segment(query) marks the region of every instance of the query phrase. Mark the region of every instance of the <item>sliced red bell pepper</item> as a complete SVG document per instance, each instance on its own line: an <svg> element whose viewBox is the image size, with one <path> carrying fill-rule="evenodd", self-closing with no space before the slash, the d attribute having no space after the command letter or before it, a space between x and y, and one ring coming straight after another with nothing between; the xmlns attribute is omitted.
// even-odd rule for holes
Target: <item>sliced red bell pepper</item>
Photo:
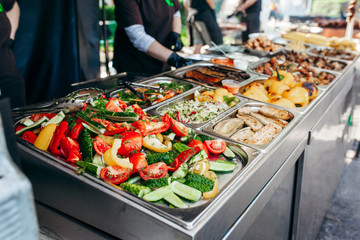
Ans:
<svg viewBox="0 0 360 240"><path fill-rule="evenodd" d="M71 130L69 134L69 137L73 139L76 139L77 140L81 131L85 128L84 127L82 123L77 123Z"/></svg>
<svg viewBox="0 0 360 240"><path fill-rule="evenodd" d="M41 113L37 114L32 114L30 117L31 120L35 122L39 120L43 117L45 116L49 119L50 119L57 115L56 113Z"/></svg>
<svg viewBox="0 0 360 240"><path fill-rule="evenodd" d="M169 165L168 166L168 171L176 171L179 167L180 166L179 162L179 158L175 158L173 162Z"/></svg>
<svg viewBox="0 0 360 240"><path fill-rule="evenodd" d="M109 120L94 118L93 118L90 120L97 122L101 124L106 128L110 125L112 125L112 121L111 123Z"/></svg>
<svg viewBox="0 0 360 240"><path fill-rule="evenodd" d="M120 134L127 131L133 130L133 127L127 123L125 122L121 123L115 123L111 125L110 125L106 128L107 130L108 131L104 133L104 135L109 136L115 135L116 134Z"/></svg>
<svg viewBox="0 0 360 240"><path fill-rule="evenodd" d="M63 157L68 161L74 163L74 162L82 159L82 157L80 151L80 147L78 141L70 138L71 137L64 137L61 141L60 146L60 150Z"/></svg>
<svg viewBox="0 0 360 240"><path fill-rule="evenodd" d="M30 131L25 131L21 137L23 139L33 144L34 144L35 141L37 137L37 135Z"/></svg>
<svg viewBox="0 0 360 240"><path fill-rule="evenodd" d="M61 154L59 147L61 140L68 135L69 131L68 122L66 121L62 121L57 127L51 140L49 147L50 152L54 154L55 155L60 156Z"/></svg>
<svg viewBox="0 0 360 240"><path fill-rule="evenodd" d="M169 171L173 171L177 170L179 166L183 163L188 161L196 154L202 150L200 148L196 146L197 147L191 148L180 153L168 167L168 168Z"/></svg>
<svg viewBox="0 0 360 240"><path fill-rule="evenodd" d="M16 132L26 127L24 126L19 124L19 125L16 126L15 131Z"/></svg>
<svg viewBox="0 0 360 240"><path fill-rule="evenodd" d="M143 136L145 136L160 133L167 131L170 127L170 119L168 115L166 114L161 118L159 118L151 120L151 122L143 120L138 120L137 123L137 127L140 131Z"/></svg>
<svg viewBox="0 0 360 240"><path fill-rule="evenodd" d="M132 105L132 108L137 115L138 115L140 120L142 120L146 119L146 115L142 109L137 104L133 104L135 105Z"/></svg>

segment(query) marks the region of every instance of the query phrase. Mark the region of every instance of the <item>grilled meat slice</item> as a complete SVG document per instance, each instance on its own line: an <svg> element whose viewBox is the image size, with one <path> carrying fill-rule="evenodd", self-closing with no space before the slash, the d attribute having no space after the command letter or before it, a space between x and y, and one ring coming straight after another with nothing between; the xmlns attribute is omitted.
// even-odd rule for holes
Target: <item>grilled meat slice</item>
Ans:
<svg viewBox="0 0 360 240"><path fill-rule="evenodd" d="M250 138L255 132L252 131L250 127L245 127L247 128L244 128L238 131L230 137L232 139L236 141L241 141L241 142L245 141L245 140Z"/></svg>
<svg viewBox="0 0 360 240"><path fill-rule="evenodd" d="M185 73L185 77L192 78L200 81L216 83L220 82L225 77L216 77L204 74L196 70L190 70L192 71L188 71Z"/></svg>
<svg viewBox="0 0 360 240"><path fill-rule="evenodd" d="M270 142L282 129L282 127L277 124L273 123L270 123L262 128L251 137L244 141L244 143L253 144L266 144Z"/></svg>
<svg viewBox="0 0 360 240"><path fill-rule="evenodd" d="M253 117L249 115L243 115L237 114L236 116L241 119L244 120L245 124L251 128L252 130L256 132L260 130L263 126L260 122L260 121Z"/></svg>
<svg viewBox="0 0 360 240"><path fill-rule="evenodd" d="M288 111L272 107L264 105L259 109L259 113L260 113L265 116L278 119L288 120L292 118L291 114Z"/></svg>

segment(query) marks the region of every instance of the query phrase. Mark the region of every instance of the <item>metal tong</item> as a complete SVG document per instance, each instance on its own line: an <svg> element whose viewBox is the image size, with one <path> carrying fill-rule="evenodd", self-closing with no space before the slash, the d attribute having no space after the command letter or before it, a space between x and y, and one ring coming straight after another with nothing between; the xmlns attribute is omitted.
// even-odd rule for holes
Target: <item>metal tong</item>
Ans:
<svg viewBox="0 0 360 240"><path fill-rule="evenodd" d="M66 113L80 111L84 107L84 103L89 103L99 98L103 93L102 89L92 88L88 88L75 91L62 98L52 100L38 104L29 105L24 107L12 109L12 117L15 119L26 116L27 115L39 113L56 112L62 111ZM86 90L94 90L98 92L98 94L90 93L84 93L78 94L76 93Z"/></svg>

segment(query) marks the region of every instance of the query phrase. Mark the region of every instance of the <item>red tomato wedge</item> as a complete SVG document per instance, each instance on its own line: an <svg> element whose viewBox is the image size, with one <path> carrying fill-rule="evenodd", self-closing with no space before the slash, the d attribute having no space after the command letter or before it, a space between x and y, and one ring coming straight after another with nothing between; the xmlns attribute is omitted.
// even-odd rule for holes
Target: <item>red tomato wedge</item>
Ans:
<svg viewBox="0 0 360 240"><path fill-rule="evenodd" d="M107 111L114 112L122 112L122 110L115 100L110 100L106 105L105 107Z"/></svg>
<svg viewBox="0 0 360 240"><path fill-rule="evenodd" d="M100 172L100 177L106 181L107 181L113 184L119 184L127 180L129 177L131 173L131 169L118 166L107 166L109 167L104 167Z"/></svg>
<svg viewBox="0 0 360 240"><path fill-rule="evenodd" d="M204 143L198 140L194 139L192 140L188 143L188 146L193 148L194 147L199 147L200 149L205 151L208 156L209 156L209 152L207 148L204 144Z"/></svg>
<svg viewBox="0 0 360 240"><path fill-rule="evenodd" d="M143 142L141 134L136 132L125 132L121 134L122 137L122 141L121 146L118 150L118 153L120 156L129 157L136 153L137 153L141 150L142 146L142 142Z"/></svg>
<svg viewBox="0 0 360 240"><path fill-rule="evenodd" d="M145 180L160 178L164 177L167 175L168 169L167 165L163 162L160 162L150 165L143 169L139 171L139 175Z"/></svg>
<svg viewBox="0 0 360 240"><path fill-rule="evenodd" d="M133 164L133 168L132 173L135 173L143 169L148 166L148 164L147 162L144 154L139 152L140 153L136 153L129 158L129 161Z"/></svg>
<svg viewBox="0 0 360 240"><path fill-rule="evenodd" d="M180 122L177 121L171 118L170 119L170 128L176 135L177 136L181 137L189 135L188 134L188 130L186 126Z"/></svg>
<svg viewBox="0 0 360 240"><path fill-rule="evenodd" d="M109 98L110 101L114 101L123 111L127 106L127 104L123 101L118 98Z"/></svg>
<svg viewBox="0 0 360 240"><path fill-rule="evenodd" d="M225 151L227 145L225 141L220 139L216 139L214 140L208 140L204 141L205 146L206 146L209 151L210 152L214 154L219 154Z"/></svg>
<svg viewBox="0 0 360 240"><path fill-rule="evenodd" d="M101 156L109 149L111 148L111 145L109 144L101 138L97 136L96 138L95 136L95 141L93 143L94 148L97 154L99 154Z"/></svg>

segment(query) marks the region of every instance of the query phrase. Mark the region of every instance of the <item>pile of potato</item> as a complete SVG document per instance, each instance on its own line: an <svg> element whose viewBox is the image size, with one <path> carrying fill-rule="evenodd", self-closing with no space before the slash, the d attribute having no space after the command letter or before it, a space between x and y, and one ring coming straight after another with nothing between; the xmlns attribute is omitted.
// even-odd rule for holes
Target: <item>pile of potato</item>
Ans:
<svg viewBox="0 0 360 240"><path fill-rule="evenodd" d="M273 75L262 83L260 81L256 81L248 85L242 89L242 94L246 97L273 104L284 107L288 107L292 108L299 107L303 107L307 106L310 102L318 96L318 89L315 84L307 82L302 83L294 81L294 76L290 73L280 70L279 71L280 78L277 76L277 72L274 72Z"/></svg>

